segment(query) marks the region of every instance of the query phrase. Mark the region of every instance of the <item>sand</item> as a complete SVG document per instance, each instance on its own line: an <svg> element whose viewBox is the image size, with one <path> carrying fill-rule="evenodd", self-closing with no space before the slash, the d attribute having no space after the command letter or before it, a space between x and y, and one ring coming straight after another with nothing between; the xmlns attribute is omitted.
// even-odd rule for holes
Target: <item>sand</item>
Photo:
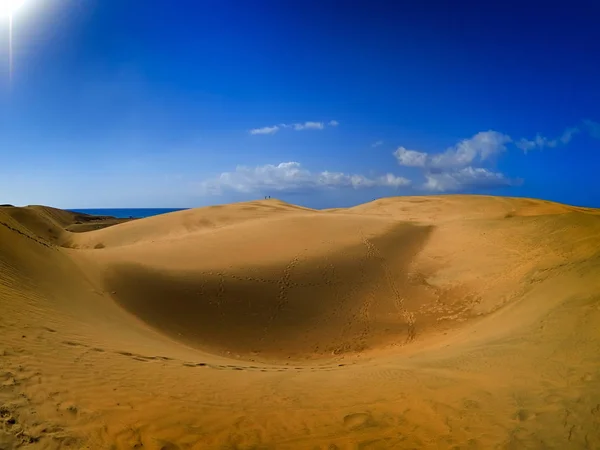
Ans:
<svg viewBox="0 0 600 450"><path fill-rule="evenodd" d="M0 449L26 448L37 449L219 449L600 448L600 211L536 200L479 196L391 197L352 208L318 211L270 200L194 209L122 223L98 230L77 229L73 213L45 207L0 207Z"/></svg>

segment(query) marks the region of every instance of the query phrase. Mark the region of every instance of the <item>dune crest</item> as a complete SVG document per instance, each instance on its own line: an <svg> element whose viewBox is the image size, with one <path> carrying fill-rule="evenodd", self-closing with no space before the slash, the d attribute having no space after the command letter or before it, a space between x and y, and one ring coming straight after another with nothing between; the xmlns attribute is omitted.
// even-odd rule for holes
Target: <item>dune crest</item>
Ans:
<svg viewBox="0 0 600 450"><path fill-rule="evenodd" d="M0 448L414 448L600 448L600 377L596 374L600 341L600 211L536 200L478 196L389 197L348 209L316 211L275 200L258 201L181 211L109 226L69 212L46 207L0 207Z"/></svg>

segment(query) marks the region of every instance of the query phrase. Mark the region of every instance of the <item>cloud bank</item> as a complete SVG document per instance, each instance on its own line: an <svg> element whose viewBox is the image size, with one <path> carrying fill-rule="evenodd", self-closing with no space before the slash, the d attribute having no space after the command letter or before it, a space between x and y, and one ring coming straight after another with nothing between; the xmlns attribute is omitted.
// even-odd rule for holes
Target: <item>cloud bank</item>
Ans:
<svg viewBox="0 0 600 450"><path fill-rule="evenodd" d="M410 180L389 173L385 175L376 177L368 177L363 175L329 171L313 172L305 168L299 162L284 162L276 165L270 164L255 167L239 166L234 171L222 173L219 177L206 181L201 185L204 191L211 194L219 194L225 191L231 191L245 193L258 193L296 191L302 191L337 188L347 188L360 189L376 187L386 187L397 188L410 185Z"/></svg>
<svg viewBox="0 0 600 450"><path fill-rule="evenodd" d="M488 166L511 145L525 152L529 151L555 148L569 144L575 136L581 133L585 133L594 138L600 139L600 124L586 119L581 125L566 128L559 137L551 139L538 133L533 139L522 138L515 140L506 134L492 130L479 132L470 138L465 139L439 153L429 153L401 146L396 149L394 156L398 164L404 167L420 169L425 182L421 185L421 189L428 191L443 192L462 191L470 189L488 189L507 186L520 185L524 181L520 179L511 179L499 172L493 170Z"/></svg>
<svg viewBox="0 0 600 450"><path fill-rule="evenodd" d="M484 161L506 150L506 144L511 142L511 138L505 134L490 130L484 132L480 132L468 139L464 139L455 145L440 153L429 154L419 151L406 149L405 147L399 147L394 153L394 155L401 166L439 169L445 169L463 167L467 166L476 161Z"/></svg>
<svg viewBox="0 0 600 450"><path fill-rule="evenodd" d="M486 189L512 185L516 182L507 178L502 174L483 167L473 167L474 163L480 165L506 150L506 145L513 141L508 135L492 130L476 133L470 138L463 140L441 152L432 154L416 150L408 149L402 146L397 148L394 155L399 165L401 166L421 169L425 181L421 186L422 190L438 192L459 191L469 188L476 189Z"/></svg>

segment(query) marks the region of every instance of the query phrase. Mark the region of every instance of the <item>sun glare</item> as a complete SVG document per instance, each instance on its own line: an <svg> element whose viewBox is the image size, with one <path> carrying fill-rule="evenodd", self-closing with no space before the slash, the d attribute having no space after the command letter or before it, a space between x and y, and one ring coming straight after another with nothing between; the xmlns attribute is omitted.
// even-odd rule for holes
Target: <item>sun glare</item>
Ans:
<svg viewBox="0 0 600 450"><path fill-rule="evenodd" d="M25 0L0 0L0 18L8 18L8 44L9 78L12 83L13 71L13 16L17 11L23 4Z"/></svg>
<svg viewBox="0 0 600 450"><path fill-rule="evenodd" d="M24 0L0 0L0 16L5 17L9 17L13 15L19 8L24 2Z"/></svg>

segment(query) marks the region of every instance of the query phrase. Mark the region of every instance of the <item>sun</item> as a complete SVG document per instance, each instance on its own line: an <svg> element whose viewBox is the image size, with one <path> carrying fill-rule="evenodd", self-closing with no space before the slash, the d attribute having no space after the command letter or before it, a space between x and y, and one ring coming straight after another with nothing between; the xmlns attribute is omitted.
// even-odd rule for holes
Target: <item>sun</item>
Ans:
<svg viewBox="0 0 600 450"><path fill-rule="evenodd" d="M0 0L0 17L10 17L21 7L25 0Z"/></svg>

